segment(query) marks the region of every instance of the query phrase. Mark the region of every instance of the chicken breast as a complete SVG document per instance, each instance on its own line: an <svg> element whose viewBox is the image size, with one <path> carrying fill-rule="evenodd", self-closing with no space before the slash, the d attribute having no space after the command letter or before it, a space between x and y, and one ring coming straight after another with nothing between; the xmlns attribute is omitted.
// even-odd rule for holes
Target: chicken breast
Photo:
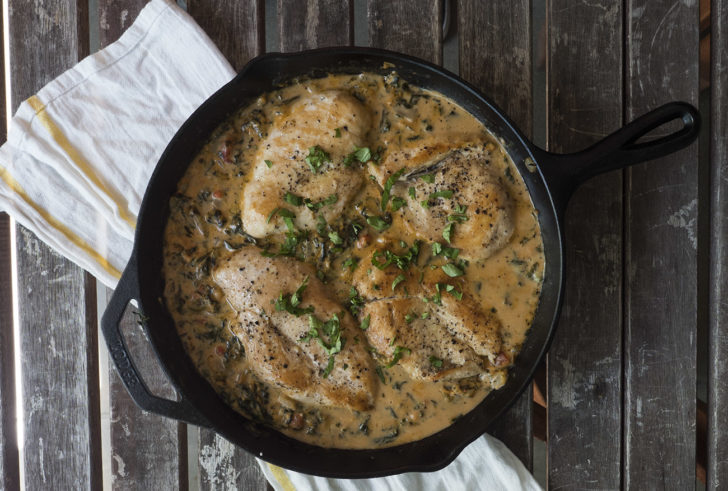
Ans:
<svg viewBox="0 0 728 491"><path fill-rule="evenodd" d="M353 276L353 284L365 302L361 312L362 317L370 316L369 326L365 333L370 344L384 357L392 359L399 348L401 358L399 362L413 379L434 380L449 378L461 378L487 372L494 366L500 364L498 357L501 351L501 323L493 312L483 309L479 303L463 289L462 282L443 273L441 269L424 268L421 275L416 268L410 267L402 270L392 265L383 269L358 267Z"/></svg>
<svg viewBox="0 0 728 491"><path fill-rule="evenodd" d="M270 215L278 208L286 208L295 215L294 223L298 229L315 229L317 213L328 222L339 216L363 182L362 172L345 163L345 159L357 147L366 146L368 132L371 126L371 115L369 110L348 92L333 90L313 93L294 102L289 112L281 114L273 123L270 131L257 152L251 179L243 191L241 216L245 230L251 235L259 238L287 229L284 220ZM286 199L286 193L292 193L306 202L297 205Z"/></svg>
<svg viewBox="0 0 728 491"><path fill-rule="evenodd" d="M480 145L472 148L464 148L434 155L431 159L416 170L404 173L393 189L392 193L408 200L408 205L400 210L406 227L410 233L428 242L445 242L447 234L451 246L460 249L460 257L473 261L486 259L507 244L514 232L513 205L505 184L496 174L490 171L490 152ZM414 200L410 197L414 191Z"/></svg>
<svg viewBox="0 0 728 491"><path fill-rule="evenodd" d="M353 342L358 329L353 318L334 300L323 284L315 276L312 266L284 257L263 257L258 248L246 247L220 263L213 273L214 280L223 290L229 303L238 313L239 325L233 330L243 344L254 371L263 380L280 387L292 397L325 405L361 410L371 408L376 394L377 382L372 359L362 343Z"/></svg>

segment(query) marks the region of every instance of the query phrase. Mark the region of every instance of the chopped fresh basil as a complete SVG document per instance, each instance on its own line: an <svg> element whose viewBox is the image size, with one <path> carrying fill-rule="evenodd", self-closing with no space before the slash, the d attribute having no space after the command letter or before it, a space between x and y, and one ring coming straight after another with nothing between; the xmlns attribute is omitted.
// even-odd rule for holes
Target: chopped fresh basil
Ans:
<svg viewBox="0 0 728 491"><path fill-rule="evenodd" d="M268 168L271 168L273 164L272 161L268 160L264 160L264 162Z"/></svg>
<svg viewBox="0 0 728 491"><path fill-rule="evenodd" d="M293 294L286 294L280 292L279 296L275 301L275 311L285 311L298 317L305 314L309 314L314 311L314 307L310 306L306 308L301 308L300 306L303 294L307 286L309 277L306 276L301 285L297 288Z"/></svg>
<svg viewBox="0 0 728 491"><path fill-rule="evenodd" d="M331 241L336 245L340 245L344 242L340 235L335 231L331 231L333 232L329 232L328 236Z"/></svg>
<svg viewBox="0 0 728 491"><path fill-rule="evenodd" d="M453 228L453 223L448 223L444 229L442 235L445 240L449 243L451 243Z"/></svg>
<svg viewBox="0 0 728 491"><path fill-rule="evenodd" d="M295 214L286 208L278 207L271 212L267 218L266 223L269 223L276 214L282 217L287 218L291 218L289 219L295 218Z"/></svg>
<svg viewBox="0 0 728 491"><path fill-rule="evenodd" d="M405 321L408 325L409 324L417 317L415 314L409 313L405 315Z"/></svg>
<svg viewBox="0 0 728 491"><path fill-rule="evenodd" d="M333 369L334 365L334 360L335 362L334 356L330 356L328 360L328 362L327 366L323 372L322 375L323 378L326 379Z"/></svg>
<svg viewBox="0 0 728 491"><path fill-rule="evenodd" d="M441 368L443 364L443 360L431 355L429 358L429 360L432 366L436 368Z"/></svg>
<svg viewBox="0 0 728 491"><path fill-rule="evenodd" d="M435 183L434 182L435 178L433 174L423 174L423 175L419 177L425 182L429 184Z"/></svg>
<svg viewBox="0 0 728 491"><path fill-rule="evenodd" d="M392 291L396 290L395 289L401 282L405 280L405 279L404 275L400 274L393 280L392 285Z"/></svg>
<svg viewBox="0 0 728 491"><path fill-rule="evenodd" d="M378 231L383 231L387 229L391 226L391 223L386 221L385 219L379 216L374 215L366 218L367 223L372 227Z"/></svg>
<svg viewBox="0 0 728 491"><path fill-rule="evenodd" d="M448 263L443 265L442 264L442 269L448 276L453 277L458 277L463 275L464 273L462 269L456 265L452 263Z"/></svg>
<svg viewBox="0 0 728 491"><path fill-rule="evenodd" d="M336 128L335 131L335 138L341 138L341 132L340 128Z"/></svg>
<svg viewBox="0 0 728 491"><path fill-rule="evenodd" d="M375 370L376 373L380 380L383 384L386 384L386 382L382 367L378 365Z"/></svg>
<svg viewBox="0 0 728 491"><path fill-rule="evenodd" d="M385 211L390 198L391 190L396 181L399 179L406 169L403 167L389 177L385 183L381 199L381 210Z"/></svg>
<svg viewBox="0 0 728 491"><path fill-rule="evenodd" d="M312 172L316 174L321 167L326 163L331 161L330 155L319 146L316 145L309 148L309 153L305 160L309 167Z"/></svg>
<svg viewBox="0 0 728 491"><path fill-rule="evenodd" d="M359 262L359 259L355 257L350 257L348 258L342 262L342 269L348 269L352 272L356 268Z"/></svg>
<svg viewBox="0 0 728 491"><path fill-rule="evenodd" d="M393 211L397 211L401 208L407 204L407 201L404 199L396 196L391 198L391 206Z"/></svg>
<svg viewBox="0 0 728 491"><path fill-rule="evenodd" d="M306 207L315 212L318 212L322 207L336 203L338 200L338 194L333 194L321 201L316 203L312 202L309 198L305 198L303 201Z"/></svg>
<svg viewBox="0 0 728 491"><path fill-rule="evenodd" d="M439 255L442 251L442 245L438 242L436 242L432 244L432 253L434 256Z"/></svg>
<svg viewBox="0 0 728 491"><path fill-rule="evenodd" d="M287 203L292 205L295 206L300 206L303 204L303 200L304 199L299 196L289 192L286 192L284 199Z"/></svg>
<svg viewBox="0 0 728 491"><path fill-rule="evenodd" d="M390 368L396 364L400 360L404 354L409 354L412 352L408 347L398 346L394 349L393 358L386 366L386 368Z"/></svg>
<svg viewBox="0 0 728 491"><path fill-rule="evenodd" d="M421 314L421 318L423 319L425 319L429 318L429 312L424 312Z"/></svg>
<svg viewBox="0 0 728 491"><path fill-rule="evenodd" d="M365 330L369 328L371 315L369 314L361 321L360 326L359 326L361 330Z"/></svg>
<svg viewBox="0 0 728 491"><path fill-rule="evenodd" d="M454 193L452 190L440 190L442 191L437 191L429 194L428 199L444 198L448 199L452 197Z"/></svg>
<svg viewBox="0 0 728 491"><path fill-rule="evenodd" d="M409 195L412 199L416 199L416 191L414 187L409 187L408 189L408 193Z"/></svg>

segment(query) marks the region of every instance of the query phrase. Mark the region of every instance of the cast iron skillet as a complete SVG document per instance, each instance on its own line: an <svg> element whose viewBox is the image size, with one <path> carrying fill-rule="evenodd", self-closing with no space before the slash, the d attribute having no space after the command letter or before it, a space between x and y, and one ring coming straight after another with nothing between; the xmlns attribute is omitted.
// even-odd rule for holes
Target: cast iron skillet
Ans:
<svg viewBox="0 0 728 491"><path fill-rule="evenodd" d="M685 103L671 102L641 117L582 152L566 155L549 154L528 141L496 106L459 77L422 60L383 50L356 48L329 48L290 54L271 53L254 59L230 82L207 100L183 125L166 148L152 176L140 209L133 253L103 317L102 327L112 358L132 398L143 409L186 422L210 428L257 456L291 470L330 477L361 478L415 471L434 471L449 464L465 446L484 433L526 386L548 348L560 310L564 279L562 218L569 197L579 184L594 175L670 154L691 144L698 135L700 117L696 109ZM330 73L360 73L364 71L385 74L394 70L413 85L435 90L453 99L477 118L502 141L524 179L539 216L546 260L545 275L540 303L527 338L504 387L490 394L480 405L447 428L420 441L378 450L351 450L327 449L305 444L249 420L232 410L197 372L184 349L163 299L162 256L163 233L169 213L169 200L188 165L216 127L238 108L252 102L257 96L299 77L322 77ZM146 319L145 329L161 364L178 391L178 402L152 396L131 360L118 325L129 300L136 300ZM682 122L680 130L643 144L636 141L646 133L675 119Z"/></svg>

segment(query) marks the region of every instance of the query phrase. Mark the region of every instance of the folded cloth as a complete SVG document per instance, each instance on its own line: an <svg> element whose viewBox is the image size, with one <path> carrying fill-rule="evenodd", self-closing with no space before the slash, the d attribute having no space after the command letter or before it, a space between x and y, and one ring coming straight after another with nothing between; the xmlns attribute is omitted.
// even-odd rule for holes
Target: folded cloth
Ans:
<svg viewBox="0 0 728 491"><path fill-rule="evenodd" d="M188 15L169 0L153 0L142 11L136 20L117 42L78 63L21 104L9 127L8 141L0 149L0 207L62 254L93 274L108 286L114 287L131 253L135 225L143 194L150 176L167 143L187 117L212 93L233 77L234 71L210 40ZM318 478L288 471L259 461L263 471L277 489L412 489L538 489L538 485L516 457L500 442L486 435L471 445L447 468L434 474L409 474L369 480L347 481Z"/></svg>

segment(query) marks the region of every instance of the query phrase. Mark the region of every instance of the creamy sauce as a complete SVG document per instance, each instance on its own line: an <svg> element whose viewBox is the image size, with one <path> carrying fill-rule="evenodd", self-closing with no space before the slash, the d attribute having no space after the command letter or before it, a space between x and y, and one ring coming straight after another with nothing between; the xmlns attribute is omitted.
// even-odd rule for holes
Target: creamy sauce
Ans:
<svg viewBox="0 0 728 491"><path fill-rule="evenodd" d="M165 299L189 355L201 373L227 402L245 415L273 427L297 439L325 447L352 448L373 448L415 441L440 430L477 405L492 390L504 385L508 365L512 363L525 339L537 307L544 270L542 243L535 211L521 177L501 145L473 116L440 94L408 86L393 73L386 77L369 74L338 76L303 81L264 96L221 125L186 171L170 204L171 214L165 232ZM347 90L371 108L374 122L370 139L371 152L391 152L399 146L405 147L467 144L476 141L486 145L491 166L513 202L514 231L507 245L485 260L470 262L456 286L477 298L483 308L495 313L501 324L503 366L490 370L487 376L435 382L412 380L398 363L387 369L381 359L377 359L381 380L372 411L358 411L301 403L258 378L248 364L242 342L231 333L237 316L210 275L216 264L244 246L277 250L283 238L255 240L244 232L240 217L241 192L249 178L254 156L272 121L287 111L291 103L304 94L333 88ZM369 239L339 250L329 244L326 260L321 260L317 249L307 243L300 244L298 255L315 264L320 275L344 308L351 307L352 270L369 267L372 253L383 248L397 249L401 240L412 246L414 240L396 218L388 229L381 232L365 226L360 234ZM382 189L369 178L342 221L356 220L367 203L379 203ZM422 243L417 265L422 268L441 264L441 259L432 257L431 244ZM412 315L426 314L429 305L425 302ZM367 343L364 333L346 342ZM464 135L465 141L453 141L453 135ZM372 162L361 167L367 173Z"/></svg>

